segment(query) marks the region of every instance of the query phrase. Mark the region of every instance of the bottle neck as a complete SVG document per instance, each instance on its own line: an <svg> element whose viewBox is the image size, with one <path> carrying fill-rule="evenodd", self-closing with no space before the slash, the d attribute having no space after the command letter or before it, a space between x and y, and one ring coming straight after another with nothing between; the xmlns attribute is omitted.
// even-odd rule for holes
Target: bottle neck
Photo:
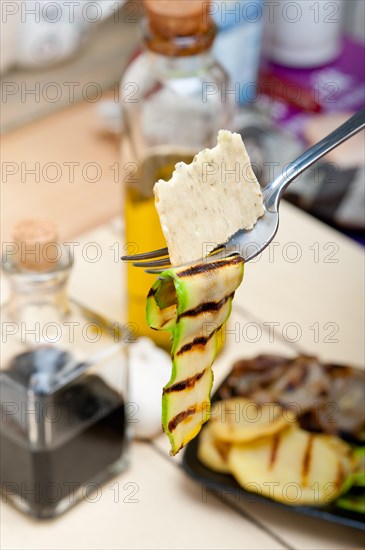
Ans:
<svg viewBox="0 0 365 550"><path fill-rule="evenodd" d="M51 271L39 273L24 270L20 265L8 258L3 264L3 269L7 276L10 288L10 296L8 307L12 320L17 323L33 321L32 323L38 322L42 324L49 322L54 322L61 321L67 313L69 309L67 290L67 284L70 272L73 262L72 258L69 256L55 265Z"/></svg>
<svg viewBox="0 0 365 550"><path fill-rule="evenodd" d="M148 50L147 53L155 76L165 79L184 78L194 77L205 74L211 67L214 61L210 50L189 56L179 57L167 56Z"/></svg>
<svg viewBox="0 0 365 550"><path fill-rule="evenodd" d="M150 24L147 18L141 20L141 26L144 46L149 51L164 57L173 58L182 58L187 57L191 58L197 56L203 60L206 53L210 51L216 34L216 27L211 20L202 31L195 34L183 36L165 36L157 32Z"/></svg>

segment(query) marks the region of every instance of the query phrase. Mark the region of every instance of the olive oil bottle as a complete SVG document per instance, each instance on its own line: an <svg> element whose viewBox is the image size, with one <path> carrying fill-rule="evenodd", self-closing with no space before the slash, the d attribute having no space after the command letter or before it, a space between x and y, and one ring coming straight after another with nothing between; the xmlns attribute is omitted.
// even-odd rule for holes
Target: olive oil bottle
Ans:
<svg viewBox="0 0 365 550"><path fill-rule="evenodd" d="M121 84L121 98L124 132L122 140L121 159L126 173L131 169L125 180L125 247L127 255L161 248L166 246L154 203L153 186L158 179L169 180L177 162L190 163L196 153L205 148L214 146L219 128L230 129L234 108L234 99L231 93L222 100L221 91L229 89L229 82L225 72L212 57L211 50L215 35L215 27L208 14L208 2L197 0L190 2L183 0L144 0L146 16L141 22L144 51L138 55L125 71ZM153 338L158 345L169 348L169 338L167 334L150 330L145 319L145 306L147 293L156 277L128 264L127 276L128 319L137 325L139 334Z"/></svg>

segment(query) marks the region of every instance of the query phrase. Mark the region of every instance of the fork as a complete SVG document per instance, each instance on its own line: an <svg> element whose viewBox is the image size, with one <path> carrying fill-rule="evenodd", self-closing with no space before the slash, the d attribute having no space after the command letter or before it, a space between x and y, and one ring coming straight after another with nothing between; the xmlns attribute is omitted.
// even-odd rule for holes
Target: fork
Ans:
<svg viewBox="0 0 365 550"><path fill-rule="evenodd" d="M263 196L264 214L250 231L239 230L225 242L215 248L205 257L203 261L220 259L237 253L243 258L244 262L248 262L257 256L266 248L276 235L279 224L279 205L283 194L288 185L318 160L365 127L365 108L357 113L327 136L310 148L289 164L281 174L264 188L262 192ZM122 257L122 261L132 261L134 266L144 268L147 273L158 274L171 266L167 247L154 251ZM189 264L199 263L203 259L199 259Z"/></svg>

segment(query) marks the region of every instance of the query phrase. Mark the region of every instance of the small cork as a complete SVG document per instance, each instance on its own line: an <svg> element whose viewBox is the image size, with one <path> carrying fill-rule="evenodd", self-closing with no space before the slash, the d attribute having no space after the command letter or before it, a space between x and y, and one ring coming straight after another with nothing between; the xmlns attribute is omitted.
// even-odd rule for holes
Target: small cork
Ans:
<svg viewBox="0 0 365 550"><path fill-rule="evenodd" d="M212 24L209 14L209 2L206 0L144 0L144 4L151 27L153 31L166 38L178 36L189 36L204 33Z"/></svg>
<svg viewBox="0 0 365 550"><path fill-rule="evenodd" d="M15 226L13 232L13 237L16 248L16 259L19 267L29 271L38 272L45 272L51 270L59 260L59 250L58 237L56 227L52 222L39 219L28 219L18 222Z"/></svg>

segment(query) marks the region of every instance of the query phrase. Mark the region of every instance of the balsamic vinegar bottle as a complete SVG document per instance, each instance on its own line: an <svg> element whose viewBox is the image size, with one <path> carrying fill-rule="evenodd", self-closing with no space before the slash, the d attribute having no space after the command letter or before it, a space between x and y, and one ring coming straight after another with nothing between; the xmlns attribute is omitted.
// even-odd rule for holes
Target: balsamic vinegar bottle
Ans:
<svg viewBox="0 0 365 550"><path fill-rule="evenodd" d="M13 252L3 258L3 269L10 285L10 300L1 312L2 352L0 376L1 380L0 477L3 499L12 503L20 509L38 518L50 518L63 512L104 481L124 469L128 463L128 429L126 421L126 405L128 397L128 364L125 345L110 332L108 324L99 316L68 300L66 288L73 261L69 250L58 244L54 225L38 220L28 220L17 225L14 232Z"/></svg>

